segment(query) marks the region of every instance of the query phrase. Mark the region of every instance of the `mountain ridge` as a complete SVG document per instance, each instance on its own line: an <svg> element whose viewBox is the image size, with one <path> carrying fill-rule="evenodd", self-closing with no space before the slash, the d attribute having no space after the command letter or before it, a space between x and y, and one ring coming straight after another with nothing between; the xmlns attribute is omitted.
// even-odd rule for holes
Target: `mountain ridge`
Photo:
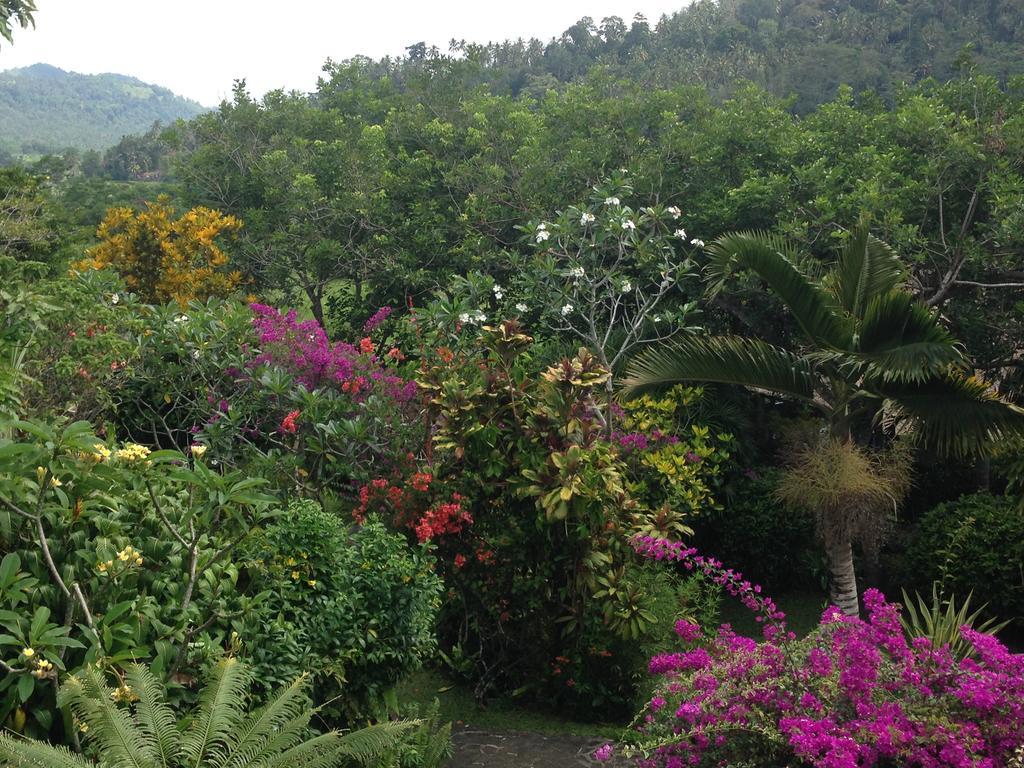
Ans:
<svg viewBox="0 0 1024 768"><path fill-rule="evenodd" d="M170 123L179 118L189 119L209 109L199 103L176 94L169 89L120 73L84 74L65 70L43 61L32 65L0 71L0 151L15 155L27 155L57 152L70 147L82 150L102 150L118 142L125 135L143 133L156 122Z"/></svg>

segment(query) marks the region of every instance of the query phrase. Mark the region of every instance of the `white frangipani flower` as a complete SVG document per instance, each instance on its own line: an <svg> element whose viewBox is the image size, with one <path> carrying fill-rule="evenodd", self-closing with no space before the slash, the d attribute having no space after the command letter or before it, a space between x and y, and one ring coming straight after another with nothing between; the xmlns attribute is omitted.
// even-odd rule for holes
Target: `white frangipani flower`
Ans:
<svg viewBox="0 0 1024 768"><path fill-rule="evenodd" d="M700 248L704 247L705 244L704 241L697 238L693 238L690 242L690 244Z"/></svg>
<svg viewBox="0 0 1024 768"><path fill-rule="evenodd" d="M580 218L580 226L586 226L594 222L596 218L595 215L589 212L583 212Z"/></svg>
<svg viewBox="0 0 1024 768"><path fill-rule="evenodd" d="M622 204L619 198L612 196L614 197L609 197L605 199L604 204L610 206L618 206Z"/></svg>
<svg viewBox="0 0 1024 768"><path fill-rule="evenodd" d="M525 303L520 302L515 305L515 309L519 312L524 313L529 309Z"/></svg>
<svg viewBox="0 0 1024 768"><path fill-rule="evenodd" d="M686 230L682 228L678 228L680 229L675 230L674 234L677 238L685 240L687 236Z"/></svg>
<svg viewBox="0 0 1024 768"><path fill-rule="evenodd" d="M682 213L680 208L676 206L671 206L666 208L666 212L675 220L680 218Z"/></svg>
<svg viewBox="0 0 1024 768"><path fill-rule="evenodd" d="M632 231L636 229L635 223L631 220L626 220L622 222L621 226L623 230Z"/></svg>
<svg viewBox="0 0 1024 768"><path fill-rule="evenodd" d="M571 304L566 304L562 306L560 311L562 316L567 316L574 311L574 306Z"/></svg>
<svg viewBox="0 0 1024 768"><path fill-rule="evenodd" d="M542 229L538 229L535 236L537 244L543 242L549 239L550 233L546 230Z"/></svg>
<svg viewBox="0 0 1024 768"><path fill-rule="evenodd" d="M461 313L458 318L460 323L464 324L468 323L470 319L470 315L467 313Z"/></svg>
<svg viewBox="0 0 1024 768"><path fill-rule="evenodd" d="M632 291L633 287L630 281L627 280L622 283L620 291L623 293L629 293Z"/></svg>
<svg viewBox="0 0 1024 768"><path fill-rule="evenodd" d="M111 295L111 303L115 305L119 303L120 299L119 294L115 293Z"/></svg>
<svg viewBox="0 0 1024 768"><path fill-rule="evenodd" d="M585 276L585 269L581 266L577 266L569 269L569 276L575 279L579 279Z"/></svg>
<svg viewBox="0 0 1024 768"><path fill-rule="evenodd" d="M181 314L176 316L174 320L177 323L184 323L189 321L189 317L185 314Z"/></svg>

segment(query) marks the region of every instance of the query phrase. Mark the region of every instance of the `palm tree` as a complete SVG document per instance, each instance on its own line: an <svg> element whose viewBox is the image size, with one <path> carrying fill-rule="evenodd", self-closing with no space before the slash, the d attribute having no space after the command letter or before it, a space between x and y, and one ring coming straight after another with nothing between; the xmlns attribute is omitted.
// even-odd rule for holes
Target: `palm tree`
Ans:
<svg viewBox="0 0 1024 768"><path fill-rule="evenodd" d="M315 711L307 708L306 678L302 676L257 710L248 713L245 707L252 678L251 671L235 659L228 657L215 666L187 727L180 728L159 681L144 665L131 665L121 686L112 691L96 668L87 667L66 681L60 692L60 703L69 707L85 736L95 747L98 764L64 748L0 733L0 766L16 768L113 768L329 768L365 762L395 747L415 722L385 723L342 734L334 730L313 737L308 726ZM134 701L134 712L118 705L117 701Z"/></svg>
<svg viewBox="0 0 1024 768"><path fill-rule="evenodd" d="M987 384L967 374L967 355L930 310L904 288L905 271L894 251L869 234L865 221L858 224L836 262L825 271L782 238L761 231L725 234L707 249L711 260L706 268L711 296L719 291L731 273L749 269L778 295L801 331L802 343L786 350L760 340L735 336L688 337L642 353L628 368L624 384L627 394L687 381L726 383L796 399L818 412L825 422L824 438L836 449L828 452L846 465L864 465L864 450L873 429L881 425L898 435L908 435L942 453L962 457L984 450L986 443L1024 427L1024 410L1003 401ZM843 502L859 503L841 488L818 488L816 496L835 500L829 509L817 510L824 526L833 601L849 615L857 612L858 596L852 556L852 535ZM870 482L869 505L877 502L881 485Z"/></svg>

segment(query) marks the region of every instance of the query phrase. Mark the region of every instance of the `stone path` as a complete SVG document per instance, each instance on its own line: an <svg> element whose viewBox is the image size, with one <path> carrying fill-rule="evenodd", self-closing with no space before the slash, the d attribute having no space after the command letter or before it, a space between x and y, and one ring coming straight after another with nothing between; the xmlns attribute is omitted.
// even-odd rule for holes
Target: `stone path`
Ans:
<svg viewBox="0 0 1024 768"><path fill-rule="evenodd" d="M624 768L629 764L626 760L617 759L601 763L593 758L593 751L604 743L604 739L520 732L498 731L476 728L470 725L454 725L452 735L454 754L448 763L447 768L568 768L579 766L603 766L607 768Z"/></svg>

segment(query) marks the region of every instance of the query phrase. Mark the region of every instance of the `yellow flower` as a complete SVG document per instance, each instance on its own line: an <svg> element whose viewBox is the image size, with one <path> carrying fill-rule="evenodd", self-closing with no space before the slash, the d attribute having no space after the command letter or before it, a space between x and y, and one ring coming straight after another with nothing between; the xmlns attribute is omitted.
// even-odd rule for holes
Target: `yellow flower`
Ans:
<svg viewBox="0 0 1024 768"><path fill-rule="evenodd" d="M294 557L289 557L286 561L285 565L290 566L295 566L297 562Z"/></svg>
<svg viewBox="0 0 1024 768"><path fill-rule="evenodd" d="M50 478L50 487L59 487L64 484L55 476Z"/></svg>
<svg viewBox="0 0 1024 768"><path fill-rule="evenodd" d="M136 558L134 562L136 566L140 566L142 565L144 561L142 557L141 556Z"/></svg>
<svg viewBox="0 0 1024 768"><path fill-rule="evenodd" d="M89 725L83 722L78 725L78 730L82 733L87 733L89 729Z"/></svg>
<svg viewBox="0 0 1024 768"><path fill-rule="evenodd" d="M310 587L315 587L317 583L317 581L315 580L310 580L307 582Z"/></svg>
<svg viewBox="0 0 1024 768"><path fill-rule="evenodd" d="M101 443L96 443L93 448L95 459L97 461L104 461L109 460L112 454L111 450L105 445Z"/></svg>
<svg viewBox="0 0 1024 768"><path fill-rule="evenodd" d="M208 450L207 446L200 444L193 444L190 448L192 456L197 459L202 458L207 451Z"/></svg>
<svg viewBox="0 0 1024 768"><path fill-rule="evenodd" d="M126 443L122 448L117 450L115 454L117 459L129 463L133 463L145 460L151 453L150 449L144 446L133 443Z"/></svg>
<svg viewBox="0 0 1024 768"><path fill-rule="evenodd" d="M291 578L294 580L298 580L298 579L300 575L298 571L293 570L291 573Z"/></svg>
<svg viewBox="0 0 1024 768"><path fill-rule="evenodd" d="M43 466L38 466L36 470L37 480L41 484L45 477L47 472L46 468L42 467Z"/></svg>
<svg viewBox="0 0 1024 768"><path fill-rule="evenodd" d="M103 573L107 571L108 565L106 562L99 562L97 566L98 572Z"/></svg>
<svg viewBox="0 0 1024 768"><path fill-rule="evenodd" d="M32 658L35 654L34 648L28 647L24 647L22 653L22 655L27 659Z"/></svg>

